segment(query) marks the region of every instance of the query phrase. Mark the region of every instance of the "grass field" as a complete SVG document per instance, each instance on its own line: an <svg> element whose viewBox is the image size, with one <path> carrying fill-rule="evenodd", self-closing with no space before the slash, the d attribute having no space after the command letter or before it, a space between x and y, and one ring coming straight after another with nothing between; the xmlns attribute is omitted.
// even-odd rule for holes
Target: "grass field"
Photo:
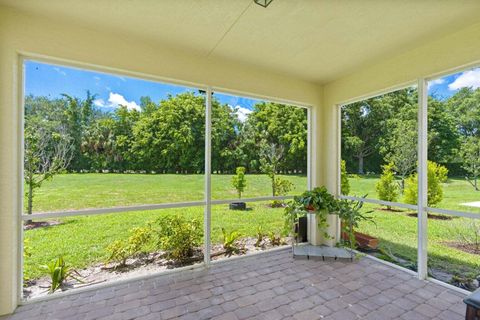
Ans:
<svg viewBox="0 0 480 320"><path fill-rule="evenodd" d="M45 184L35 198L34 211L48 211L117 206L139 204L202 200L203 176L189 175L69 174L58 176ZM114 240L127 238L130 229L166 214L178 214L203 220L203 206L189 208L171 209L66 218L62 219L60 225L26 231L25 236L31 246L32 256L25 259L26 274L33 279L43 274L39 266L60 255L64 255L68 262L77 268L85 267L92 263L104 261L106 255L105 247ZM469 218L455 218L451 220L439 220L429 219L429 264L437 269L471 275L480 274L480 255L471 254L449 246L447 242L459 241L459 234L470 232L467 226ZM410 211L395 212L382 210L379 206L366 204L365 209L370 211L375 223L365 223L360 226L360 230L380 238L380 245L400 257L415 262L417 253L416 218L409 216ZM242 212L229 210L227 205L213 205L212 216L212 242L219 242L221 238L221 227L230 230L239 230L243 235L254 236L258 225L263 226L264 230L280 230L283 225L283 209L267 207L265 202L247 204L252 210ZM475 192L473 188L461 179L450 179L445 186L445 198L438 207L463 210L469 209L458 204L470 201L480 201L480 192ZM212 189L214 199L228 199L235 198L236 194L231 185L231 175L212 175ZM243 197L268 196L270 193L269 179L261 175L248 175L248 188ZM371 176L351 179L351 194L362 195L367 194L372 198L376 198L375 185L378 177ZM296 176L285 176L296 185L291 194L301 193L306 187L306 177Z"/></svg>
<svg viewBox="0 0 480 320"><path fill-rule="evenodd" d="M195 175L86 174L67 174L57 176L52 180L46 182L35 196L34 211L38 212L144 204L203 200L203 177ZM62 254L74 268L83 268L92 263L105 261L106 255L105 247L113 241L127 238L129 229L140 226L163 215L181 215L203 221L203 207L184 208L122 213L92 216L85 216L57 219L62 224L25 231L25 236L33 254L25 259L25 273L30 278L36 278L45 272L39 267ZM247 236L255 236L257 227L261 225L264 230L280 232L284 222L282 208L269 208L266 202L256 202L247 204L249 211L233 211L228 209L228 205L216 205L212 207L212 242L220 242L222 237L221 227L228 231L236 230ZM236 199L236 193L231 186L231 175L212 175L212 193L214 199ZM269 196L271 191L268 177L261 175L248 175L246 191L242 197ZM283 176L294 184L292 193L301 193L306 189L307 181L305 176Z"/></svg>
<svg viewBox="0 0 480 320"><path fill-rule="evenodd" d="M428 267L449 273L455 273L472 277L480 276L480 255L466 252L453 247L452 244L462 242L462 235L469 237L474 237L475 231L470 226L473 219L456 217L450 217L446 220L430 218L428 222ZM396 211L387 211L375 204L365 204L365 211L373 211L370 215L375 223L363 223L358 230L380 238L380 246L395 255L416 264L417 256L417 219L410 215L416 215L416 211L394 208ZM461 205L460 203L480 201L480 192L475 191L465 180L452 178L443 185L444 200L436 206L439 208L466 211L480 214L480 209ZM351 188L350 194L360 196L367 194L369 198L378 198L375 189L375 185L378 180L378 176L363 176L349 179ZM401 196L397 202L404 202Z"/></svg>

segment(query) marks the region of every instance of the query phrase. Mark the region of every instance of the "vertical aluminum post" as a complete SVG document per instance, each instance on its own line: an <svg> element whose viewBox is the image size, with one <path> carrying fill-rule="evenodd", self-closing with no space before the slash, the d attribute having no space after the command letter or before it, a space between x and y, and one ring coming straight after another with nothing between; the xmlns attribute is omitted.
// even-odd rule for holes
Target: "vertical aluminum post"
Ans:
<svg viewBox="0 0 480 320"><path fill-rule="evenodd" d="M417 259L418 273L418 279L426 279L428 275L427 268L427 220L427 197L428 187L427 164L428 150L427 131L428 123L427 112L428 90L427 81L423 78L418 80L418 167L418 198L417 202L418 212L418 235L418 255Z"/></svg>
<svg viewBox="0 0 480 320"><path fill-rule="evenodd" d="M210 264L211 242L211 236L210 238L211 230L211 132L212 120L211 122L212 106L211 100L212 98L212 90L209 86L206 91L205 120L205 173L204 177L205 181L204 190L205 203L204 210L204 263L207 268Z"/></svg>

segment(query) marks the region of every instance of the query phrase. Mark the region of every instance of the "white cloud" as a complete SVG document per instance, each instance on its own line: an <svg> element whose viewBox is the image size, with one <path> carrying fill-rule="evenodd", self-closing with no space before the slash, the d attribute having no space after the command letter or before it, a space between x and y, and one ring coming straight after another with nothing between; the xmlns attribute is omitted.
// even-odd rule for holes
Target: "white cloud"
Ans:
<svg viewBox="0 0 480 320"><path fill-rule="evenodd" d="M252 111L252 110L242 107L237 105L235 108L232 108L235 112L238 118L241 122L245 122L248 116Z"/></svg>
<svg viewBox="0 0 480 320"><path fill-rule="evenodd" d="M57 67L52 68L58 73L64 76L68 75L67 74L66 72Z"/></svg>
<svg viewBox="0 0 480 320"><path fill-rule="evenodd" d="M97 100L93 100L95 101L93 102L95 106L100 107L105 107L105 101L102 99L95 99Z"/></svg>
<svg viewBox="0 0 480 320"><path fill-rule="evenodd" d="M459 76L451 83L448 86L450 90L457 90L464 87L471 87L474 89L480 88L480 68L476 68L478 69L475 69L464 72Z"/></svg>
<svg viewBox="0 0 480 320"><path fill-rule="evenodd" d="M445 79L443 78L438 78L440 79L436 79L428 82L428 86L429 88L437 85L441 85L441 84L445 83Z"/></svg>
<svg viewBox="0 0 480 320"><path fill-rule="evenodd" d="M140 111L141 107L134 101L127 101L121 94L110 92L109 95L108 101L106 102L102 99L96 99L93 103L98 107L117 108L120 106L124 106L128 108L126 109L132 110L134 109Z"/></svg>

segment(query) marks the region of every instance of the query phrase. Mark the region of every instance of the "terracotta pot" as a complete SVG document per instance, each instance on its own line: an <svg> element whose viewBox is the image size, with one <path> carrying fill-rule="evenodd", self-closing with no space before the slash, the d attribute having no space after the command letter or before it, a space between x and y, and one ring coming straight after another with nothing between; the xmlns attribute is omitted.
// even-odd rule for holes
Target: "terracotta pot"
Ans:
<svg viewBox="0 0 480 320"><path fill-rule="evenodd" d="M306 210L311 211L315 211L314 207L311 205L307 205L305 208Z"/></svg>
<svg viewBox="0 0 480 320"><path fill-rule="evenodd" d="M357 245L362 248L366 248L374 250L378 248L378 238L373 237L369 235L358 232L354 232ZM346 232L342 232L342 239L345 240L349 240L349 236Z"/></svg>

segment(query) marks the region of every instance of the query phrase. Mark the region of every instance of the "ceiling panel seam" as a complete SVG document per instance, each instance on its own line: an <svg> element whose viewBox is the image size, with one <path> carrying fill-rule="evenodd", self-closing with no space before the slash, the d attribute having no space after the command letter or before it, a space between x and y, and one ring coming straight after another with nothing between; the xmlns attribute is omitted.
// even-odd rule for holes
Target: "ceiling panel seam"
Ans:
<svg viewBox="0 0 480 320"><path fill-rule="evenodd" d="M220 38L211 50L208 52L207 57L209 57L213 52L220 44L227 35L231 30L237 23L241 17L242 17L252 4L254 2L249 2L249 3L230 26Z"/></svg>

